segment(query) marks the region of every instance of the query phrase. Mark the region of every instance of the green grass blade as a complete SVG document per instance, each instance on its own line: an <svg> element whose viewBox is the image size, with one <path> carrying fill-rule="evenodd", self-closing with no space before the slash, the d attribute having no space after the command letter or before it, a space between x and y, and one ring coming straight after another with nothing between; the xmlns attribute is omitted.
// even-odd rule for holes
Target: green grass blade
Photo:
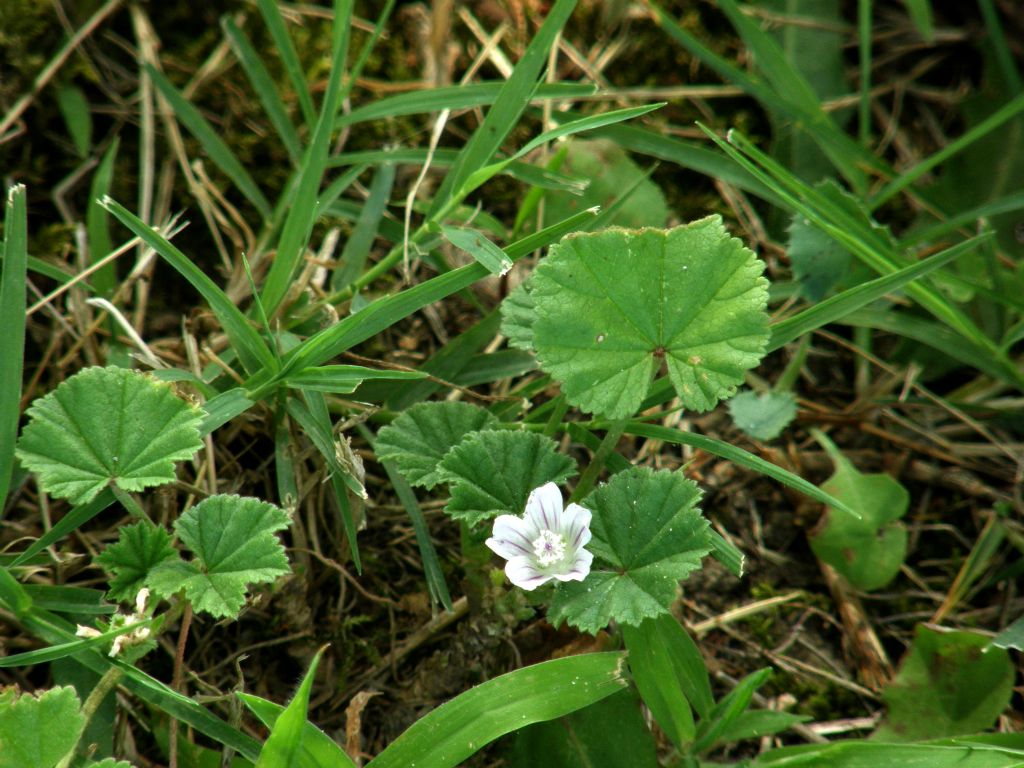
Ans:
<svg viewBox="0 0 1024 768"><path fill-rule="evenodd" d="M109 194L120 138L116 137L104 155L92 179L86 217L87 238L90 262L95 263L114 250L109 223L109 215L99 202ZM117 284L116 264L112 262L93 273L91 281L96 291L103 296L110 296Z"/></svg>
<svg viewBox="0 0 1024 768"><path fill-rule="evenodd" d="M293 164L297 167L301 159L302 147L297 132L278 93L274 82L261 57L245 34L228 15L222 18L222 27L233 50L262 104L268 118L275 129Z"/></svg>
<svg viewBox="0 0 1024 768"><path fill-rule="evenodd" d="M460 110L492 105L505 84L501 82L483 82L413 91L379 99L338 118L336 127L340 128L371 120L434 112L445 109ZM587 97L595 93L596 85L558 82L540 85L531 96L531 101L558 100L570 100Z"/></svg>
<svg viewBox="0 0 1024 768"><path fill-rule="evenodd" d="M348 756L334 741L312 723L306 721L303 726L301 750L292 765L296 768L356 768L356 764ZM282 706L248 693L237 692L236 694L249 709L267 728L273 728L285 710Z"/></svg>
<svg viewBox="0 0 1024 768"><path fill-rule="evenodd" d="M368 764L366 768L454 768L484 746L500 736L527 725L563 716L617 692L627 685L622 668L625 656L620 653L591 653L552 660L507 673L470 689L432 711L416 722Z"/></svg>
<svg viewBox="0 0 1024 768"><path fill-rule="evenodd" d="M303 157L298 173L298 180L295 197L291 202L277 247L276 254L264 284L261 298L268 315L274 314L285 296L300 265L314 224L317 210L317 196L322 184L326 167L333 124L342 99L342 89L347 57L353 0L334 0L335 18L333 29L332 62L327 88L312 139Z"/></svg>
<svg viewBox="0 0 1024 768"><path fill-rule="evenodd" d="M1024 192L1005 196L951 216L944 220L920 229L916 229L906 234L897 244L902 248L908 248L923 243L933 241L969 225L974 225L980 219L996 216L1002 213L1017 211L1024 209Z"/></svg>
<svg viewBox="0 0 1024 768"><path fill-rule="evenodd" d="M94 638L79 638L66 642L27 652L10 655L0 658L0 668L9 668L46 663L71 656L105 644L119 635L125 634L143 626L148 626L152 623L151 619L105 632Z"/></svg>
<svg viewBox="0 0 1024 768"><path fill-rule="evenodd" d="M307 672L292 699L274 723L257 761L256 768L291 768L296 765L302 746L313 680L322 654L322 649L314 657Z"/></svg>
<svg viewBox="0 0 1024 768"><path fill-rule="evenodd" d="M299 61L297 53L275 0L257 0L258 8L271 35L297 98L307 127L312 129L318 119L308 87L306 76Z"/></svg>
<svg viewBox="0 0 1024 768"><path fill-rule="evenodd" d="M255 329L234 303L214 282L176 247L114 200L107 198L103 202L104 207L116 216L123 224L152 248L190 283L205 299L223 327L246 370L253 373L263 367L274 371L277 366L276 358Z"/></svg>
<svg viewBox="0 0 1024 768"><path fill-rule="evenodd" d="M855 512L837 499L795 474L733 445L706 436L653 424L631 421L626 426L626 432L633 435L701 449L771 478L817 501L855 516ZM602 427L595 423L593 427Z"/></svg>
<svg viewBox="0 0 1024 768"><path fill-rule="evenodd" d="M858 0L858 58L859 80L858 125L858 135L862 144L866 146L870 143L871 125L871 106L872 102L871 91L872 46L873 40L872 30L873 8L873 0Z"/></svg>
<svg viewBox="0 0 1024 768"><path fill-rule="evenodd" d="M976 237L935 254L919 262L887 275L846 290L772 326L772 332L766 351L772 351L810 331L841 319L852 312L947 264L960 255L977 247L982 242L990 238L991 234Z"/></svg>
<svg viewBox="0 0 1024 768"><path fill-rule="evenodd" d="M926 42L932 43L934 39L934 25L931 4L931 0L903 0L904 4L913 23L918 32Z"/></svg>
<svg viewBox="0 0 1024 768"><path fill-rule="evenodd" d="M0 573L0 602L17 617L21 618L32 609L33 601L24 588L14 577L8 568L1 568Z"/></svg>
<svg viewBox="0 0 1024 768"><path fill-rule="evenodd" d="M218 133L202 115L197 108L190 103L159 70L147 64L146 70L158 90L171 106L177 118L199 142L209 157L228 177L245 197L258 211L264 219L270 219L272 215L271 206L251 176Z"/></svg>
<svg viewBox="0 0 1024 768"><path fill-rule="evenodd" d="M874 209L884 204L921 177L1015 117L1024 111L1024 93L1023 92L962 135L912 168L900 174L869 200L869 206Z"/></svg>
<svg viewBox="0 0 1024 768"><path fill-rule="evenodd" d="M358 571L361 572L361 563L356 536L357 532L350 505L347 496L347 488L351 488L354 493L365 498L366 493L357 479L352 476L351 472L340 464L335 444L333 429L322 393L306 391L305 395L306 403L295 397L288 397L286 405L288 414L301 426L307 436L320 453L329 468L332 486L354 563Z"/></svg>
<svg viewBox="0 0 1024 768"><path fill-rule="evenodd" d="M822 108L819 98L807 81L788 60L781 46L740 9L735 0L720 0L718 6L729 18L748 48L754 55L756 65L767 81L772 91L787 102L793 110L802 116L800 123L817 141L819 147L854 189L865 191L866 176L857 163L866 152L848 137Z"/></svg>
<svg viewBox="0 0 1024 768"><path fill-rule="evenodd" d="M2 270L0 274L0 332L0 519L10 485L15 459L14 453L19 423L26 320L27 226L26 188L20 184L9 188L5 208Z"/></svg>
<svg viewBox="0 0 1024 768"><path fill-rule="evenodd" d="M345 244L336 269L331 277L331 289L337 292L346 288L362 273L388 204L394 183L396 167L390 164L386 164L377 169L370 187L369 196L362 206L356 225Z"/></svg>
<svg viewBox="0 0 1024 768"><path fill-rule="evenodd" d="M977 0L988 34L988 41L992 48L1002 76L1012 93L1021 93L1024 88L1019 71L1014 61L1014 55L1009 46L1006 35L993 0ZM927 0L919 0L920 3Z"/></svg>
<svg viewBox="0 0 1024 768"><path fill-rule="evenodd" d="M433 200L426 217L433 218L451 203L453 197L463 186L472 173L489 163L507 136L517 124L521 115L528 105L536 88L540 73L546 62L549 51L561 29L575 8L576 0L556 0L543 24L531 41L510 77L503 85L486 117L463 148L456 163L444 179Z"/></svg>
<svg viewBox="0 0 1024 768"><path fill-rule="evenodd" d="M265 389L296 370L320 365L344 351L387 328L426 305L444 298L465 288L489 274L483 266L475 263L438 276L397 294L378 300L354 314L312 336L286 356L282 369L272 381L254 383L254 394L263 397ZM545 246L583 225L594 216L595 211L585 211L506 246L505 253L514 260ZM356 285L369 279L366 275Z"/></svg>

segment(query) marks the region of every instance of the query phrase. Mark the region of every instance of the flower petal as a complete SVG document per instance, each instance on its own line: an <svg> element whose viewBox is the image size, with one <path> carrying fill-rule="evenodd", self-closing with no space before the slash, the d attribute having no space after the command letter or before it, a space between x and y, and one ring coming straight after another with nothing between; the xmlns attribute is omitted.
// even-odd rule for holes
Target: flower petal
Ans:
<svg viewBox="0 0 1024 768"><path fill-rule="evenodd" d="M511 583L525 590L530 591L545 583L553 577L541 573L531 559L526 557L514 557L508 561L505 567L505 572Z"/></svg>
<svg viewBox="0 0 1024 768"><path fill-rule="evenodd" d="M561 492L555 483L551 482L531 491L526 504L525 519L533 523L539 530L550 530L554 532L560 532L561 527L560 523L562 514L563 504Z"/></svg>
<svg viewBox="0 0 1024 768"><path fill-rule="evenodd" d="M593 559L593 554L583 548L577 552L576 557L572 566L568 571L560 574L554 574L554 578L562 582L571 581L583 581L589 573Z"/></svg>
<svg viewBox="0 0 1024 768"><path fill-rule="evenodd" d="M492 531L492 537L487 539L485 543L490 549L503 558L508 559L520 556L528 556L533 554L531 541L526 523L522 518L511 515L501 515L495 519Z"/></svg>
<svg viewBox="0 0 1024 768"><path fill-rule="evenodd" d="M592 535L589 527L592 517L591 511L573 502L564 510L562 521L562 532L565 538L567 545L570 549L579 549L585 546L590 540Z"/></svg>

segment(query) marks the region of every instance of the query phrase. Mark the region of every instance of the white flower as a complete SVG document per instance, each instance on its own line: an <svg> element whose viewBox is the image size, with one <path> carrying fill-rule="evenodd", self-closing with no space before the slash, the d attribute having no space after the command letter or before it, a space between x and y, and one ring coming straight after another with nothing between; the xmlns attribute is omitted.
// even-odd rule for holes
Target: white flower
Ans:
<svg viewBox="0 0 1024 768"><path fill-rule="evenodd" d="M590 524L592 516L590 510L573 503L563 510L563 503L560 491L554 483L548 483L530 492L523 517L501 515L495 519L491 538L485 542L490 549L507 560L505 573L513 584L526 590L532 590L552 579L560 581L582 581L589 572L593 557L584 547L591 539Z"/></svg>

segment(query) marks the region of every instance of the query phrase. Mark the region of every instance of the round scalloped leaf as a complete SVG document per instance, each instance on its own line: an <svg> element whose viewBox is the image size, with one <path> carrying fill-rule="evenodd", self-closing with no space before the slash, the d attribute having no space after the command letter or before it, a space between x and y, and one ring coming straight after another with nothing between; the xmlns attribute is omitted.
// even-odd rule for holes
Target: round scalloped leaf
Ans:
<svg viewBox="0 0 1024 768"><path fill-rule="evenodd" d="M677 473L637 467L618 473L588 496L581 504L593 513L591 524L592 540L588 546L597 560L585 581L558 584L549 607L548 620L555 626L564 621L587 633L595 633L613 621L636 627L644 620L668 613L680 581L700 567L702 558L713 549L708 524L697 505L702 495L696 484Z"/></svg>
<svg viewBox="0 0 1024 768"><path fill-rule="evenodd" d="M51 495L68 499L75 505L89 502L112 481L126 491L138 491L175 480L175 462L191 458L202 445L199 430L203 411L178 397L169 384L160 382L145 374L117 367L93 367L84 370L66 380L53 391L34 402L27 412L29 420L21 435L16 452L23 466L36 473L41 486Z"/></svg>
<svg viewBox="0 0 1024 768"><path fill-rule="evenodd" d="M29 693L20 693L13 687L0 692L0 768L18 768L55 766L67 752L74 748L86 723L86 719L80 710L80 703L73 687L67 686L53 688L36 695Z"/></svg>
<svg viewBox="0 0 1024 768"><path fill-rule="evenodd" d="M523 282L510 292L500 304L501 320L501 333L507 337L509 346L529 352L533 351L533 334L532 327L536 314L534 303L529 291L529 280Z"/></svg>
<svg viewBox="0 0 1024 768"><path fill-rule="evenodd" d="M94 560L111 576L108 595L111 600L130 602L143 586L149 571L161 563L178 556L170 535L162 526L155 526L146 520L132 525L121 527L118 541L107 546Z"/></svg>
<svg viewBox="0 0 1024 768"><path fill-rule="evenodd" d="M534 344L541 367L559 381L568 400L585 410L612 418L630 417L638 410L658 369L664 365L685 408L705 412L733 393L747 371L761 361L768 338L767 281L762 277L763 263L737 239L730 237L717 215L674 229L610 230L569 235L553 248L531 278L530 295L535 304Z"/></svg>
<svg viewBox="0 0 1024 768"><path fill-rule="evenodd" d="M795 419L797 413L796 400L793 394L787 391L770 391L760 394L747 389L732 398L727 403L728 409L735 425L745 433L757 440L773 440Z"/></svg>
<svg viewBox="0 0 1024 768"><path fill-rule="evenodd" d="M182 543L195 554L195 559L187 562L180 559L165 561L149 571L145 584L161 595L168 596L183 590L195 611L204 611L216 617L236 617L243 606L248 584L269 582L290 572L285 551L275 532L289 526L290 518L286 512L272 504L257 499L232 495L215 495L207 498L183 514L174 524L174 529Z"/></svg>
<svg viewBox="0 0 1024 768"><path fill-rule="evenodd" d="M476 524L504 513L519 515L523 513L530 492L549 482L561 483L574 474L576 465L573 459L557 452L557 443L549 437L531 432L492 430L469 435L447 453L438 468L443 481L450 484L451 500L444 510L453 517Z"/></svg>
<svg viewBox="0 0 1024 768"><path fill-rule="evenodd" d="M492 429L498 425L498 420L486 410L464 402L429 402L413 405L379 432L374 448L378 459L394 461L398 469L410 484L430 489L441 481L437 466L446 453L467 435L478 431Z"/></svg>

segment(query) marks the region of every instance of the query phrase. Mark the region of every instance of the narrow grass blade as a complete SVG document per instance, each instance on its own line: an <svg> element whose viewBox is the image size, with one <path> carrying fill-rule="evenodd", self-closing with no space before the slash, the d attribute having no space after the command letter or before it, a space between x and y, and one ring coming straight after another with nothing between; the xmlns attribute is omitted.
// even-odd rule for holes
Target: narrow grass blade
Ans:
<svg viewBox="0 0 1024 768"><path fill-rule="evenodd" d="M348 756L335 742L322 731L307 720L303 725L302 742L300 751L295 757L294 768L356 768L356 764ZM286 709L282 706L248 693L237 692L236 694L249 709L267 728L273 728Z"/></svg>
<svg viewBox="0 0 1024 768"><path fill-rule="evenodd" d="M969 591L991 566L1000 546L1006 537L1006 528L995 513L991 513L982 531L956 576L943 602L932 617L931 624L941 624L946 616L962 601L966 598Z"/></svg>
<svg viewBox="0 0 1024 768"><path fill-rule="evenodd" d="M286 294L301 263L315 220L317 208L317 196L322 184L326 168L333 123L340 106L348 47L353 0L335 0L332 51L332 64L326 90L314 133L303 157L298 173L298 183L294 198L291 202L276 250L276 254L264 284L261 297L268 315L274 315Z"/></svg>
<svg viewBox="0 0 1024 768"><path fill-rule="evenodd" d="M282 369L274 379L253 391L260 397L264 396L263 390L294 371L323 364L331 358L381 331L421 308L467 287L489 274L484 267L475 263L438 276L397 294L379 300L308 339L286 356ZM535 250L546 246L568 233L577 229L593 217L595 211L584 211L576 215L513 243L506 247L505 251L513 261ZM357 288L368 277L356 283Z"/></svg>
<svg viewBox="0 0 1024 768"><path fill-rule="evenodd" d="M238 189L257 210L263 218L268 220L272 217L271 206L249 173L217 132L195 106L190 103L159 70L147 64L146 70L155 86L170 105L179 121L199 142L211 160L228 176Z"/></svg>
<svg viewBox="0 0 1024 768"><path fill-rule="evenodd" d="M977 125L924 160L894 179L869 200L869 206L874 209L884 204L924 175L943 163L951 157L960 152L1024 111L1024 93L1021 93Z"/></svg>
<svg viewBox="0 0 1024 768"><path fill-rule="evenodd" d="M796 475L751 453L722 441L693 433L652 424L632 421L627 424L625 431L629 434L701 449L771 478L817 501L855 516L856 513L840 501L811 483Z"/></svg>
<svg viewBox="0 0 1024 768"><path fill-rule="evenodd" d="M366 768L454 768L484 746L500 736L527 725L563 716L615 693L628 685L621 672L625 656L619 653L591 653L552 660L502 675L475 687L435 709L416 722L368 764Z"/></svg>
<svg viewBox="0 0 1024 768"><path fill-rule="evenodd" d="M355 227L344 245L338 266L331 277L331 288L335 291L339 291L349 286L362 272L376 236L392 192L397 167L391 164L386 164L378 168L370 185L369 195L362 207Z"/></svg>
<svg viewBox="0 0 1024 768"><path fill-rule="evenodd" d="M352 476L351 472L340 464L334 441L333 431L323 396L317 392L305 392L308 405L295 397L288 397L286 406L288 414L300 425L325 461L330 471L332 486L354 563L358 571L361 572L361 562L356 538L357 530L348 499L346 486L365 499L366 493L357 479Z"/></svg>
<svg viewBox="0 0 1024 768"><path fill-rule="evenodd" d="M0 271L0 329L0 391L0 519L10 485L15 459L14 453L19 423L26 319L27 221L26 193L24 185L16 185L9 188L5 209L2 271Z"/></svg>
<svg viewBox="0 0 1024 768"><path fill-rule="evenodd" d="M545 65L550 48L575 7L577 0L556 0L543 24L531 41L510 77L502 86L485 118L461 151L457 161L440 186L427 213L427 218L433 218L450 203L457 191L462 189L470 175L480 168L489 163L509 133L516 125L533 96L541 70Z"/></svg>
<svg viewBox="0 0 1024 768"><path fill-rule="evenodd" d="M176 247L114 200L107 198L103 202L104 207L112 213L127 227L151 247L196 288L208 303L223 327L245 368L251 373L263 368L275 370L277 366L276 358L255 329L234 303L214 282Z"/></svg>
<svg viewBox="0 0 1024 768"><path fill-rule="evenodd" d="M512 261L507 256L504 251L484 235L472 229L441 224L440 229L442 234L446 240L457 248L469 254L475 261L483 266L493 275L504 275L512 268Z"/></svg>
<svg viewBox="0 0 1024 768"><path fill-rule="evenodd" d="M915 229L904 236L898 243L899 247L906 248L922 243L933 241L966 226L975 224L981 219L998 215L1004 213L1024 209L1024 193L1008 195L983 204L971 209L957 213L944 220L920 229Z"/></svg>
<svg viewBox="0 0 1024 768"><path fill-rule="evenodd" d="M982 242L990 238L992 234L985 234L971 239L940 252L912 265L846 290L791 317L774 324L766 352L775 350L806 333L841 319L852 312L943 266L964 253L974 249Z"/></svg>
<svg viewBox="0 0 1024 768"><path fill-rule="evenodd" d="M90 261L94 263L114 250L109 223L109 215L100 202L109 194L120 140L117 136L104 155L92 179L86 215L87 238ZM96 291L103 296L110 296L117 284L116 264L112 262L93 273L91 281Z"/></svg>
<svg viewBox="0 0 1024 768"><path fill-rule="evenodd" d="M276 719L264 744L255 768L290 768L299 765L299 756L302 750L304 733L313 680L322 654L322 649L314 657L307 672L290 702Z"/></svg>
<svg viewBox="0 0 1024 768"><path fill-rule="evenodd" d="M12 565L14 567L27 563L36 555L83 525L112 504L115 500L112 491L108 487L97 497L87 504L74 507L40 537L33 542L25 551L18 555Z"/></svg>
<svg viewBox="0 0 1024 768"><path fill-rule="evenodd" d="M289 387L326 393L343 394L354 392L365 380L418 380L427 377L426 372L378 369L374 369L353 365L327 365L300 370L288 376L286 383Z"/></svg>
<svg viewBox="0 0 1024 768"><path fill-rule="evenodd" d="M17 617L20 618L26 614L32 609L32 600L22 586L14 577L9 569L4 568L0 570L0 602Z"/></svg>
<svg viewBox="0 0 1024 768"><path fill-rule="evenodd" d="M903 0L904 4L913 23L918 32L926 42L932 42L934 39L934 25L931 4L931 0Z"/></svg>
<svg viewBox="0 0 1024 768"><path fill-rule="evenodd" d="M139 628L148 626L152 623L151 619L105 632L96 637L90 638L78 638L68 642L51 645L45 648L11 655L0 658L0 668L9 668L46 663L71 656L105 644L119 635L125 634Z"/></svg>
<svg viewBox="0 0 1024 768"><path fill-rule="evenodd" d="M440 111L444 109L459 110L492 105L505 83L499 82L484 82L414 91L383 98L338 117L336 127L340 128L372 120ZM531 102L550 100L572 100L592 95L597 89L595 85L569 82L543 83L532 93Z"/></svg>
<svg viewBox="0 0 1024 768"><path fill-rule="evenodd" d="M305 73L302 68L295 48L277 4L274 0L256 0L259 10L270 33L299 103L307 127L312 129L317 119L316 113L308 87Z"/></svg>
<svg viewBox="0 0 1024 768"><path fill-rule="evenodd" d="M293 164L297 167L301 159L302 149L297 132L278 93L274 82L261 57L245 34L228 15L222 18L222 28L251 84L260 99L268 118L275 129Z"/></svg>

